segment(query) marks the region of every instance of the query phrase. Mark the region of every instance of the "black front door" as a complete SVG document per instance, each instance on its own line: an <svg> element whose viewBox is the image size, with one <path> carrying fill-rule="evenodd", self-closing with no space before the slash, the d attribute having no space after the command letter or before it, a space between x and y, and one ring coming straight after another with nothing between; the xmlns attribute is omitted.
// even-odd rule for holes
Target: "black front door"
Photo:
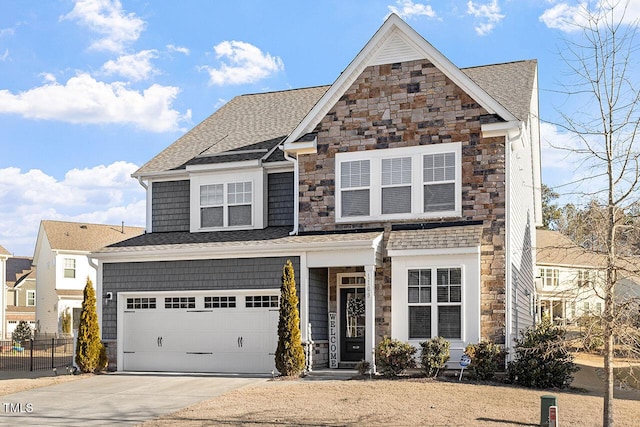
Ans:
<svg viewBox="0 0 640 427"><path fill-rule="evenodd" d="M365 343L365 292L364 288L343 288L340 290L341 312L341 361L360 361L364 359L365 355L364 351Z"/></svg>

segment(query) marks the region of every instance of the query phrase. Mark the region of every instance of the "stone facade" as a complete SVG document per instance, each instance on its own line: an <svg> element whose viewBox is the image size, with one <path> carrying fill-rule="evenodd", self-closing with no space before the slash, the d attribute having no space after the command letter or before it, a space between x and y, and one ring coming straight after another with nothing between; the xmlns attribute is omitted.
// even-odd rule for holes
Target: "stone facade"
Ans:
<svg viewBox="0 0 640 427"><path fill-rule="evenodd" d="M385 229L385 245L392 225L387 222L361 223L335 223L335 153L406 147L453 142L460 142L462 146L462 218L450 218L457 221L482 221L484 227L481 248L481 309L482 337L504 344L505 322L505 145L504 138L481 138L481 125L497 120L427 60L367 67L316 128L318 153L300 156L299 207L299 231L326 231L346 229L379 227ZM390 335L391 305L391 259L385 256L382 268L376 270L376 336ZM335 301L335 271L330 271L330 301Z"/></svg>

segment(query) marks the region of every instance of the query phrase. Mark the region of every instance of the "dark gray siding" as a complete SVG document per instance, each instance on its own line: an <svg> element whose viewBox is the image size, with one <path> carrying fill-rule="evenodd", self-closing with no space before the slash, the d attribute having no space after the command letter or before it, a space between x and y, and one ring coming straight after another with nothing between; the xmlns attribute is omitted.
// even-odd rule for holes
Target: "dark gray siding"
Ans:
<svg viewBox="0 0 640 427"><path fill-rule="evenodd" d="M163 261L118 263L103 263L103 292L113 292L114 300L103 303L103 320L102 327L104 339L117 339L117 306L115 298L118 292L196 290L249 289L279 289L281 285L282 269L287 259L291 259L295 270L295 275L299 278L299 257L275 257L271 258L202 260Z"/></svg>
<svg viewBox="0 0 640 427"><path fill-rule="evenodd" d="M312 340L328 340L328 269L315 268L309 270L309 321L312 326Z"/></svg>
<svg viewBox="0 0 640 427"><path fill-rule="evenodd" d="M190 183L187 179L180 181L158 182L152 183L152 232L190 231Z"/></svg>
<svg viewBox="0 0 640 427"><path fill-rule="evenodd" d="M288 226L293 225L294 219L294 175L292 171L284 173L268 174L268 226Z"/></svg>

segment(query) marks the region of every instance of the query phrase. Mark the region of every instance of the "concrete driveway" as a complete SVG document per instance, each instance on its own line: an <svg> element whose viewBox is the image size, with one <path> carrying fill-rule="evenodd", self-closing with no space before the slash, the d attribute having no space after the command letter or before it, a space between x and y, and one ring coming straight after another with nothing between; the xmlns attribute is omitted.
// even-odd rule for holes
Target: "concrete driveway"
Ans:
<svg viewBox="0 0 640 427"><path fill-rule="evenodd" d="M88 378L8 395L0 396L0 425L66 426L135 425L238 388L266 381L268 377L248 376L181 374L135 374L116 373L105 375L99 375Z"/></svg>

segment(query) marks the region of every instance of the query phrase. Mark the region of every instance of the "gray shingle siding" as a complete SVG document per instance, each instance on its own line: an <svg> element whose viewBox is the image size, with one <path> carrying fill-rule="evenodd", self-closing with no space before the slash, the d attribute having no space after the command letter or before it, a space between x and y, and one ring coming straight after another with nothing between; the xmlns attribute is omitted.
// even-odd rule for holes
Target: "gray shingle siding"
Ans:
<svg viewBox="0 0 640 427"><path fill-rule="evenodd" d="M156 182L152 183L152 232L158 232L185 231L189 231L190 227L190 183L187 179L182 181Z"/></svg>
<svg viewBox="0 0 640 427"><path fill-rule="evenodd" d="M321 340L328 340L328 297L327 293L328 289L328 269L313 268L309 270L309 321L312 326L312 338L314 341Z"/></svg>
<svg viewBox="0 0 640 427"><path fill-rule="evenodd" d="M113 292L114 300L103 303L103 317L102 330L104 339L117 339L117 306L115 298L118 292L132 292L198 290L251 289L279 289L281 284L282 268L287 259L291 259L295 270L295 275L299 278L299 257L273 257L269 258L200 260L163 261L118 263L103 263L103 292Z"/></svg>
<svg viewBox="0 0 640 427"><path fill-rule="evenodd" d="M294 221L294 176L293 172L285 172L285 173L268 174L268 226L292 226Z"/></svg>

